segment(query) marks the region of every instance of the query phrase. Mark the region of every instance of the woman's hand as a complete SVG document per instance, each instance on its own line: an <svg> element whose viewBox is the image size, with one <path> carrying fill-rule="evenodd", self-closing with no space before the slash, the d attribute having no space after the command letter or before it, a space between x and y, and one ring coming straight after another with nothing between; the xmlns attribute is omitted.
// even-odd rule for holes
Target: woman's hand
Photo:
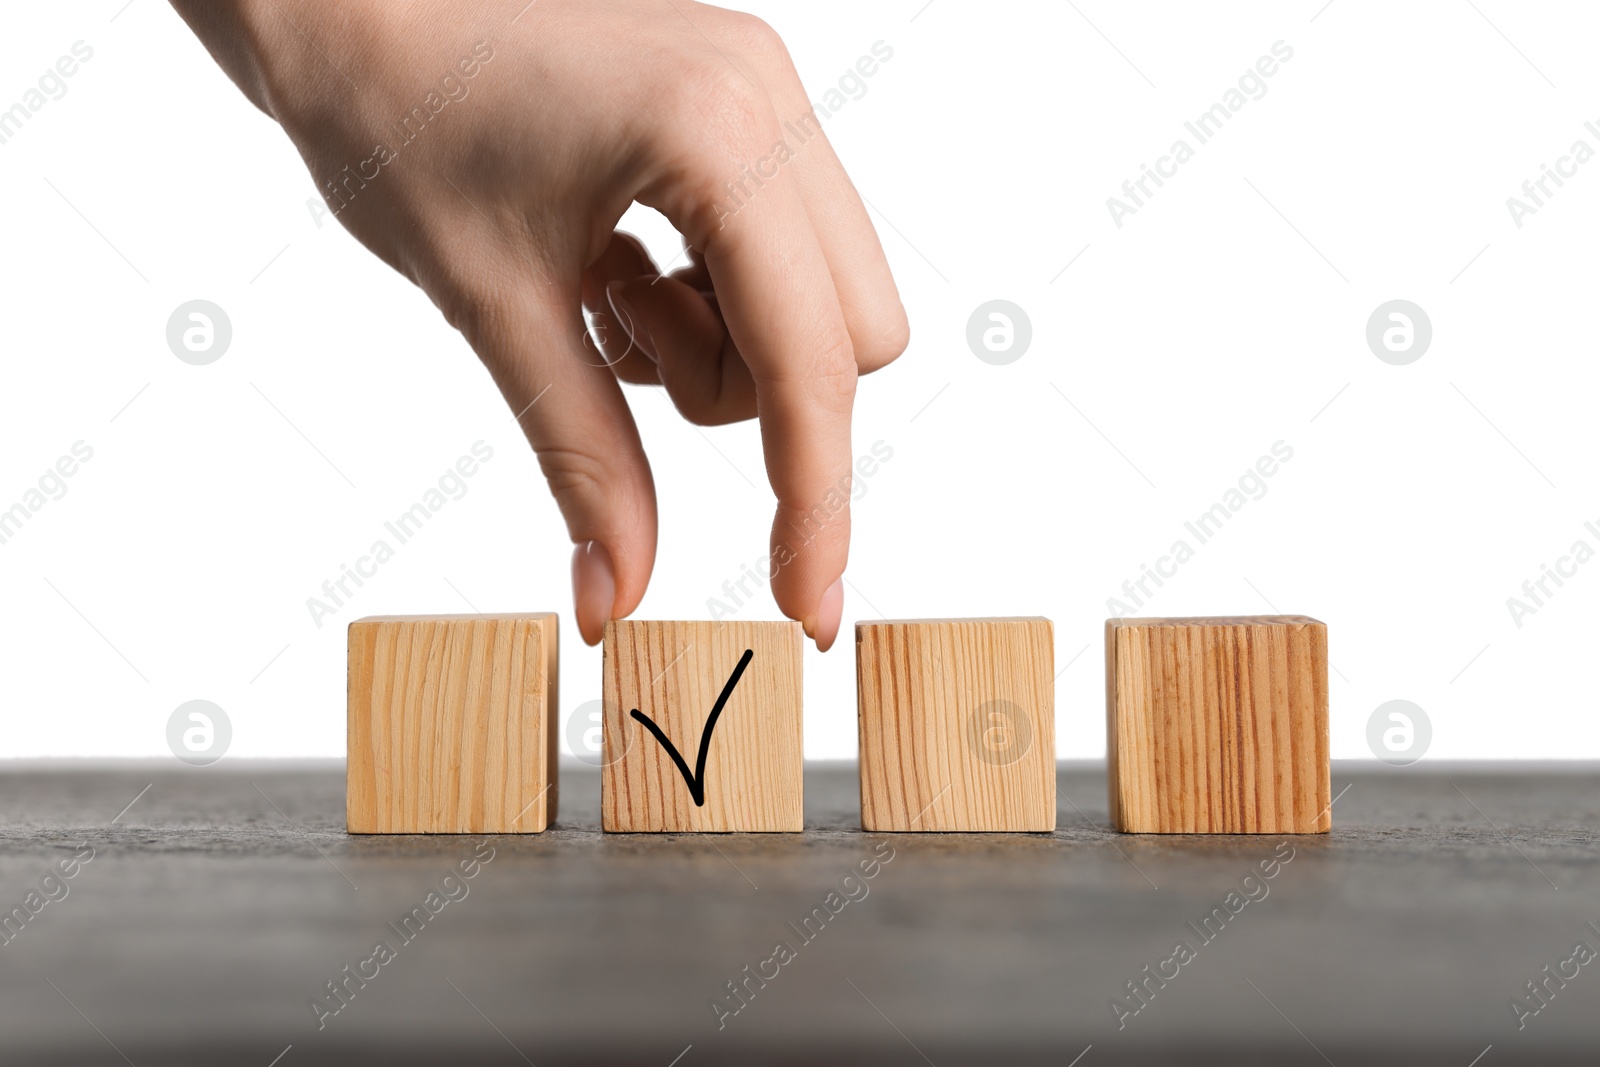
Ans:
<svg viewBox="0 0 1600 1067"><path fill-rule="evenodd" d="M423 289L481 357L525 429L576 545L573 568L576 617L585 641L598 642L604 622L636 609L654 562L657 517L651 471L619 383L661 384L685 418L704 426L760 417L768 475L778 501L772 535L774 599L825 650L838 634L849 537L850 421L857 376L891 362L907 345L907 322L887 264L860 200L830 146L779 37L757 18L683 0L340 0L173 0L178 10L238 85L289 133L338 219L371 250ZM662 278L640 244L614 227L634 200L662 211L692 248L684 267Z"/></svg>

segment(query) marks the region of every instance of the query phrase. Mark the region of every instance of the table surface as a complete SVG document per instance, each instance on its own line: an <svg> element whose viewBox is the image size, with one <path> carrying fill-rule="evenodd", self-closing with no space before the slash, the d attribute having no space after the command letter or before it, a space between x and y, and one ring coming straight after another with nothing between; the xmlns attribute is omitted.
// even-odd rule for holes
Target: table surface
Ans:
<svg viewBox="0 0 1600 1067"><path fill-rule="evenodd" d="M1058 831L1047 835L868 835L859 830L854 764L807 764L803 835L602 835L597 772L564 764L558 825L543 834L512 837L346 837L341 763L225 762L207 769L152 762L0 764L0 909L20 907L61 859L94 851L69 880L45 883L32 916L0 951L0 1061L31 1064L314 1064L884 1064L1328 1063L1473 1064L1595 1063L1600 1044L1600 965L1566 964L1579 941L1600 951L1600 766L1593 764L1334 764L1334 832L1314 837L1150 837L1109 833L1103 772L1098 765L1060 765ZM310 1004L347 965L373 976L322 1022ZM1508 1004L1548 966L1577 976L1547 981L1546 1001L1519 1023ZM749 973L747 1002L720 1020L710 1004ZM405 941L390 927L416 907L428 918ZM450 869L490 850L471 880L445 881ZM807 941L795 928L818 908L827 919ZM1196 929L1218 907L1228 917L1206 941ZM1136 979L1149 991L1142 1007L1125 986ZM394 955L365 965L380 940ZM874 877L846 882L865 860ZM1113 997L1141 1010L1117 1017ZM1168 964L1181 940L1189 958Z"/></svg>

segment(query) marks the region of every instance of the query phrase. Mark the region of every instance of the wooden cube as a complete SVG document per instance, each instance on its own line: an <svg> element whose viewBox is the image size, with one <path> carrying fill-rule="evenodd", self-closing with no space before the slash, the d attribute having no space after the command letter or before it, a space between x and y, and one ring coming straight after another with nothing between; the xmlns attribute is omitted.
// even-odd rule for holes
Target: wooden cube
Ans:
<svg viewBox="0 0 1600 1067"><path fill-rule="evenodd" d="M802 630L799 622L734 622L619 621L606 624L603 641L601 824L607 832L765 832L802 830Z"/></svg>
<svg viewBox="0 0 1600 1067"><path fill-rule="evenodd" d="M543 831L557 811L557 774L558 626L555 614L366 617L349 625L348 694L347 829L351 833L522 833Z"/></svg>
<svg viewBox="0 0 1600 1067"><path fill-rule="evenodd" d="M1051 621L1043 618L964 619L866 622L856 625L861 810L863 828L869 831L1052 831L1056 823L1055 787L1053 634Z"/></svg>
<svg viewBox="0 0 1600 1067"><path fill-rule="evenodd" d="M1325 832L1331 827L1326 626L1302 616L1108 620L1106 627L1107 703L1107 753L1111 821L1124 832L1274 834Z"/></svg>

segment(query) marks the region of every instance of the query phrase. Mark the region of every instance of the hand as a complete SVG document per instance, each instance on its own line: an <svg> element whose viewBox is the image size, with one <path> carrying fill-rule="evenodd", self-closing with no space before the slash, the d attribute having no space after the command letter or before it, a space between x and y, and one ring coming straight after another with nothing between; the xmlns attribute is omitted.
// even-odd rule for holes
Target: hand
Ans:
<svg viewBox="0 0 1600 1067"><path fill-rule="evenodd" d="M829 145L779 37L754 17L682 0L418 0L406 4L364 0L172 0L230 77L291 137L339 220L372 251L423 289L481 357L525 430L576 545L572 572L577 623L586 642L598 642L605 621L632 613L645 592L655 555L657 518L652 475L619 382L662 385L685 418L705 426L759 417L768 475L778 501L772 536L774 599L825 650L838 634L849 539L850 421L857 376L892 361L907 345L908 324L886 261L862 203ZM686 266L663 278L640 244L614 227L634 200L663 212L691 248ZM599 342L584 329L588 310Z"/></svg>

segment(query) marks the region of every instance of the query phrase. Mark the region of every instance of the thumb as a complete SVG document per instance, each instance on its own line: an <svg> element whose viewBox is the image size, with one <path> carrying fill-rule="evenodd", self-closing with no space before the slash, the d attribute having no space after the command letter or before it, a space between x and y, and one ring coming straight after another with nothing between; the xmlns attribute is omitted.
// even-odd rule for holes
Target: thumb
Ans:
<svg viewBox="0 0 1600 1067"><path fill-rule="evenodd" d="M585 332L575 283L543 294L512 297L473 317L462 330L485 363L532 447L575 545L572 566L575 617L581 636L591 646L601 639L605 622L631 614L642 599L653 567L657 534L657 514L653 479L636 427L616 377L584 347Z"/></svg>

